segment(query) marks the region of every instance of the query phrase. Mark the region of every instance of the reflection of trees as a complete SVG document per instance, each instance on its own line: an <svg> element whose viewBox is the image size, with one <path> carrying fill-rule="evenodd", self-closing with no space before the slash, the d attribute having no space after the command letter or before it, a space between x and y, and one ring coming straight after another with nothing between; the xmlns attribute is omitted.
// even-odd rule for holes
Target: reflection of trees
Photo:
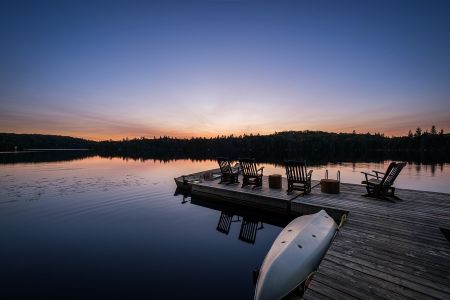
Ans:
<svg viewBox="0 0 450 300"><path fill-rule="evenodd" d="M420 130L416 134L400 137L386 137L382 134L363 134L331 133L315 131L295 131L283 132L267 135L219 136L212 138L201 138L181 139L162 137L149 139L145 138L116 141L109 141L97 142L58 136L0 134L0 150L13 151L17 145L19 150L29 148L88 148L102 157L120 157L124 159L143 160L151 159L163 161L168 161L176 159L191 159L195 160L214 159L219 156L224 156L234 159L241 157L253 157L259 162L279 163L289 159L300 160L307 160L309 164L323 164L329 162L375 162L387 160L395 160L425 163L438 163L450 161L450 134L438 133L436 129L429 132Z"/></svg>
<svg viewBox="0 0 450 300"><path fill-rule="evenodd" d="M430 167L431 171L431 175L434 176L435 174L436 169L436 165L435 164L431 164Z"/></svg>
<svg viewBox="0 0 450 300"><path fill-rule="evenodd" d="M328 162L337 162L346 161L350 162L367 161L399 160L413 162L434 163L450 161L450 135L423 133L416 135L390 138L380 134L342 134L319 132L304 131L302 132L284 132L267 135L221 136L214 138L177 139L166 137L150 139L145 138L120 141L108 141L95 144L94 148L103 156L114 156L129 157L135 159L176 159L180 158L203 159L214 159L219 156L224 156L236 159L240 157L253 157L260 162L269 162L278 163L288 159L306 159L310 163L322 164Z"/></svg>
<svg viewBox="0 0 450 300"><path fill-rule="evenodd" d="M0 164L30 163L53 162L79 160L97 155L93 152L88 150L78 150L74 151L38 151L28 152L6 153L0 153Z"/></svg>

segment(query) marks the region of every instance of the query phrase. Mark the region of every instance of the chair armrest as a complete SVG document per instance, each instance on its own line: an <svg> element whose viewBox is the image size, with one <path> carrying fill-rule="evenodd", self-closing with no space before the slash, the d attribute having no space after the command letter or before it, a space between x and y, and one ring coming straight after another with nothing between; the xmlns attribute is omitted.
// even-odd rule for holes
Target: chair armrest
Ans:
<svg viewBox="0 0 450 300"><path fill-rule="evenodd" d="M311 179L313 171L314 170L309 170L307 174L307 176L310 180Z"/></svg>
<svg viewBox="0 0 450 300"><path fill-rule="evenodd" d="M368 176L376 177L378 180L378 176L376 176L372 174L365 172L360 172L365 175L365 179L367 179L364 181L368 182L369 181Z"/></svg>
<svg viewBox="0 0 450 300"><path fill-rule="evenodd" d="M260 167L257 171L257 172L261 172L261 176L263 173L263 171L264 167Z"/></svg>
<svg viewBox="0 0 450 300"><path fill-rule="evenodd" d="M376 175L377 179L380 179L382 177L380 176L378 175L381 174L384 176L386 174L384 172L380 172L380 171L373 170L373 171Z"/></svg>
<svg viewBox="0 0 450 300"><path fill-rule="evenodd" d="M377 177L377 176L369 173L363 172L360 173L367 175L365 176L368 176Z"/></svg>

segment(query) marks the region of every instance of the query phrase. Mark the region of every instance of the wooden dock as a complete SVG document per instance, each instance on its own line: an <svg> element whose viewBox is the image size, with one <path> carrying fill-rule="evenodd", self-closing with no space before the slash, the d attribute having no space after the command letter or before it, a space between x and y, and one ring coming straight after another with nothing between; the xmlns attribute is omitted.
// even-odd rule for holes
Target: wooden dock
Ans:
<svg viewBox="0 0 450 300"><path fill-rule="evenodd" d="M336 218L344 212L348 214L348 220L338 234L327 252L303 297L305 299L450 299L450 242L445 237L440 228L450 229L450 194L397 189L397 194L402 200L395 203L362 197L365 192L364 186L352 184L341 184L341 193L336 195L322 194L319 186L314 187L311 194L305 196L296 194L287 195L285 178L282 190L269 189L266 176L262 188L253 189L236 185L219 185L217 180L192 183L192 195L206 196L212 201L219 199L228 203L243 205L270 212L298 214L311 213L324 208Z"/></svg>

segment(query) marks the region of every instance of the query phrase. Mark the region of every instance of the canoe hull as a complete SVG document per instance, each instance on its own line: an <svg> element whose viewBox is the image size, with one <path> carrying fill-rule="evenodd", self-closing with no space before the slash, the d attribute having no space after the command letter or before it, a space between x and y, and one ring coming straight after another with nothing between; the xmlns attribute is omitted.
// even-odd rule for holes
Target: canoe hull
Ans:
<svg viewBox="0 0 450 300"><path fill-rule="evenodd" d="M279 234L265 258L260 271L255 291L255 300L266 300L281 299L287 295L304 281L310 273L316 269L327 250L332 240L337 229L337 226L332 218L323 210L315 214L302 216L295 219L285 227L281 233Z"/></svg>

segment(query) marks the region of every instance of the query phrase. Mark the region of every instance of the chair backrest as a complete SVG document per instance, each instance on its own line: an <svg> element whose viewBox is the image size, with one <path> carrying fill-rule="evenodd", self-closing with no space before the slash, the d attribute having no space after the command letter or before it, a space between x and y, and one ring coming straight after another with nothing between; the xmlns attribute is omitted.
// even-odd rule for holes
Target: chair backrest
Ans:
<svg viewBox="0 0 450 300"><path fill-rule="evenodd" d="M300 182L304 182L307 181L307 173L306 162L302 161L297 161L291 160L289 161L285 161L286 174L288 181Z"/></svg>
<svg viewBox="0 0 450 300"><path fill-rule="evenodd" d="M258 169L254 159L239 159L240 166L243 174L245 176L254 176L254 177L258 176Z"/></svg>
<svg viewBox="0 0 450 300"><path fill-rule="evenodd" d="M391 162L381 182L381 186L388 187L392 186L395 181L395 180L400 173L403 168L406 164L406 163L402 162L404 163Z"/></svg>
<svg viewBox="0 0 450 300"><path fill-rule="evenodd" d="M222 174L227 174L232 173L232 169L230 160L227 158L220 157L218 158L217 159L218 163Z"/></svg>

